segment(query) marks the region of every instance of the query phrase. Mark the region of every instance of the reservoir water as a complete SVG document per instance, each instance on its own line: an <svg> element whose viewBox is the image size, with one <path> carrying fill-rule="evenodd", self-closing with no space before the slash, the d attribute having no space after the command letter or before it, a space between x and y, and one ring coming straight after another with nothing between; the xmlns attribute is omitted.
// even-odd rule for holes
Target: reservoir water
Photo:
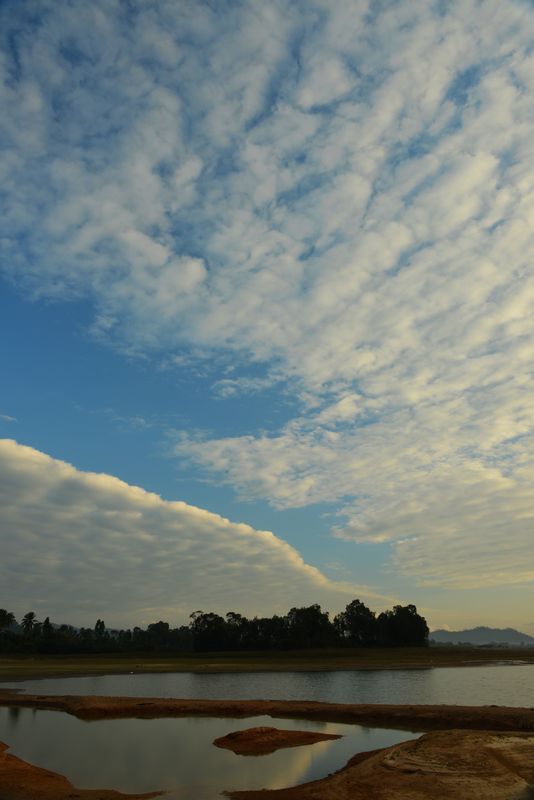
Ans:
<svg viewBox="0 0 534 800"><path fill-rule="evenodd" d="M164 673L117 675L47 679L0 684L0 688L11 688L38 694L59 694L222 699L298 699L331 702L358 703L432 704L534 706L534 664L399 670L363 670L328 672L187 673Z"/></svg>

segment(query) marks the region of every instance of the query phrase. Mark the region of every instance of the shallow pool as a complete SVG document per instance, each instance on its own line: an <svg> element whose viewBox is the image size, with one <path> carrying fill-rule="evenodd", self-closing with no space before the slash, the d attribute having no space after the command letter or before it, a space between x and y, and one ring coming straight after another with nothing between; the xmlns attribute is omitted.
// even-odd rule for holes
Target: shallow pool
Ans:
<svg viewBox="0 0 534 800"><path fill-rule="evenodd" d="M354 753L384 747L419 735L408 731L367 728L361 726L300 720L274 719L266 716L234 719L203 718L123 719L85 722L63 712L34 710L25 708L0 708L0 739L9 745L11 753L33 764L63 774L76 786L82 788L112 788L125 792L141 792L167 789L167 800L214 800L226 789L282 788L320 778L342 767ZM285 729L321 731L327 733L342 734L343 738L279 751L265 756L240 756L213 746L213 740L232 731L264 725Z"/></svg>

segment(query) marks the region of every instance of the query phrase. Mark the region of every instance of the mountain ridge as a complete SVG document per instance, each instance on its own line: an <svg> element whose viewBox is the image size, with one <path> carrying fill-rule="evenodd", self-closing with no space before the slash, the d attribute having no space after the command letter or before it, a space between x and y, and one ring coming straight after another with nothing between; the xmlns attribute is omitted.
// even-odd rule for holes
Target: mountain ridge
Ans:
<svg viewBox="0 0 534 800"><path fill-rule="evenodd" d="M429 640L441 644L453 644L466 643L480 645L487 644L534 645L534 637L512 628L493 628L485 626L478 626L473 628L456 631L450 631L442 629L438 629L429 633Z"/></svg>

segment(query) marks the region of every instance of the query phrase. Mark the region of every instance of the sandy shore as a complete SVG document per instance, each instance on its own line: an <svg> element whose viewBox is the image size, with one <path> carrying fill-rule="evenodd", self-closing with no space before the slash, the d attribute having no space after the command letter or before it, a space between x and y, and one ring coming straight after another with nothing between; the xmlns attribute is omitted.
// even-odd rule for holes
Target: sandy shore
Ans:
<svg viewBox="0 0 534 800"><path fill-rule="evenodd" d="M158 698L55 696L29 695L0 691L0 706L22 707L59 710L87 720L135 717L149 718L187 716L243 717L266 715L275 718L304 719L361 724L428 732L420 738L369 754L361 754L353 758L344 769L319 781L288 789L272 791L234 792L234 800L384 800L438 800L442 798L500 800L534 800L534 708L391 705L358 705L295 701L250 700L245 701L191 700ZM89 792L75 789L62 777L40 770L4 753L0 761L0 797L4 800L64 800L74 797L113 800L126 796L112 791ZM127 795L131 798L155 797L146 795Z"/></svg>

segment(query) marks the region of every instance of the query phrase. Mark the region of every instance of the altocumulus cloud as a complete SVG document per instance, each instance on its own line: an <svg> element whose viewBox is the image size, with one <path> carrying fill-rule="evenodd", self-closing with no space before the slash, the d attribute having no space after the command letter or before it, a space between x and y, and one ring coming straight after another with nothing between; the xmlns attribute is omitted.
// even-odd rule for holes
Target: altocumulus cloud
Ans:
<svg viewBox="0 0 534 800"><path fill-rule="evenodd" d="M294 549L269 532L257 530L181 502L170 502L109 475L80 472L73 466L11 440L0 440L0 580L4 602L19 615L30 609L75 624L94 624L95 615L106 615L106 621L114 626L147 623L163 617L171 622L186 622L189 614L198 608L220 612L236 610L251 614L285 612L292 605L320 602L326 609L340 609L358 593L375 603L386 600L355 586L331 581L305 562Z"/></svg>
<svg viewBox="0 0 534 800"><path fill-rule="evenodd" d="M2 107L3 270L20 286L37 296L90 296L97 309L93 330L121 347L163 356L226 353L237 369L213 389L229 402L239 389L261 391L266 379L300 398L300 412L282 429L228 439L179 435L175 452L238 488L244 497L263 497L279 508L337 499L340 517L335 535L370 541L398 540L397 566L432 582L498 583L532 579L524 565L531 553L534 402L532 387L534 287L530 258L534 243L532 88L534 72L532 4L521 0L289 3L276 0L260 4L227 3L220 10L203 3L21 3L5 8ZM246 373L249 364L264 365L265 379Z"/></svg>

